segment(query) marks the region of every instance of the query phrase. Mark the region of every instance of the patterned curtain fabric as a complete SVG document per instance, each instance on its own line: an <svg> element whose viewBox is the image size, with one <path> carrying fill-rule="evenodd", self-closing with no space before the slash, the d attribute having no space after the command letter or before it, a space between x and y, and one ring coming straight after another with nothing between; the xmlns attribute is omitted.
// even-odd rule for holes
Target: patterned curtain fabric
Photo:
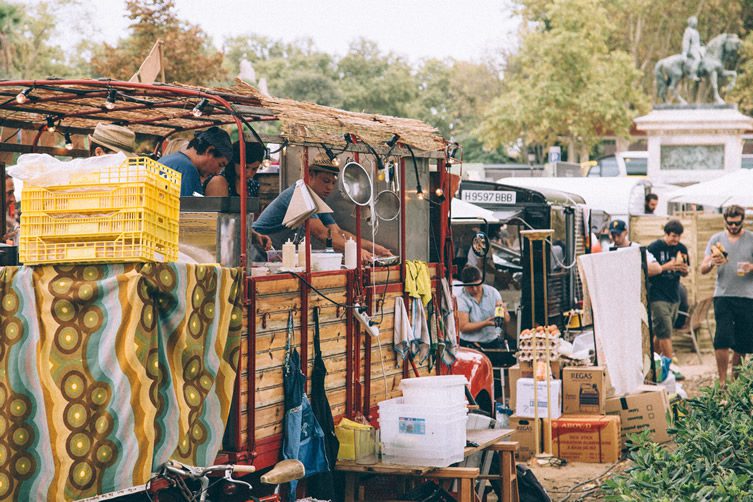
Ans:
<svg viewBox="0 0 753 502"><path fill-rule="evenodd" d="M0 500L73 500L142 484L169 458L195 465L210 465L219 451L231 403L238 358L242 318L242 273L217 266L168 263L78 266L0 267Z"/></svg>

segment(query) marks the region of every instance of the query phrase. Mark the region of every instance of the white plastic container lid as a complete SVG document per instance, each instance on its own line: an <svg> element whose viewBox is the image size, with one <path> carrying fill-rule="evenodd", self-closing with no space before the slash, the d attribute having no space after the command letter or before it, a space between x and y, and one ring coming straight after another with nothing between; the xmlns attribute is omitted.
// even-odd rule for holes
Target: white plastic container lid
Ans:
<svg viewBox="0 0 753 502"><path fill-rule="evenodd" d="M466 386L468 383L464 375L446 375L442 376L432 376L409 378L401 379L399 386L401 390L408 388L444 388L452 386Z"/></svg>

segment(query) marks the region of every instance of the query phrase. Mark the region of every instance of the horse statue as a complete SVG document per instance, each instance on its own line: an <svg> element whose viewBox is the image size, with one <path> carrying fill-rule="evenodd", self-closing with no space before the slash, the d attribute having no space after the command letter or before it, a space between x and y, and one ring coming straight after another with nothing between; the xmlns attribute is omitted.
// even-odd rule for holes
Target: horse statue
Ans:
<svg viewBox="0 0 753 502"><path fill-rule="evenodd" d="M731 90L735 85L737 74L735 70L726 70L727 67L734 66L741 43L741 39L735 34L720 34L712 39L705 48L695 76L690 75L688 69L688 62L683 54L676 54L659 60L655 66L655 73L658 99L662 102L667 102L669 93L670 100L673 98L683 104L688 104L679 94L677 88L681 80L685 77L698 77L693 79L692 101L697 101L699 85L698 78L706 78L712 93L714 102L718 104L724 104L724 100L720 96L718 88L719 77L730 79L726 87L727 92Z"/></svg>

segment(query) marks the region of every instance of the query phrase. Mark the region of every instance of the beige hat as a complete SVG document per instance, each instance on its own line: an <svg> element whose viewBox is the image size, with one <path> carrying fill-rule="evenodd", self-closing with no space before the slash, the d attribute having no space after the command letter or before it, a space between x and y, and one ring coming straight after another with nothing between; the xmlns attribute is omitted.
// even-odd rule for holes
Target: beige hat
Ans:
<svg viewBox="0 0 753 502"><path fill-rule="evenodd" d="M126 127L113 124L98 123L93 134L87 136L91 142L116 152L121 152L130 157L136 156L135 149L135 133Z"/></svg>
<svg viewBox="0 0 753 502"><path fill-rule="evenodd" d="M325 172L331 173L336 175L339 174L340 170L339 166L334 163L327 155L321 154L316 156L309 166L310 169Z"/></svg>

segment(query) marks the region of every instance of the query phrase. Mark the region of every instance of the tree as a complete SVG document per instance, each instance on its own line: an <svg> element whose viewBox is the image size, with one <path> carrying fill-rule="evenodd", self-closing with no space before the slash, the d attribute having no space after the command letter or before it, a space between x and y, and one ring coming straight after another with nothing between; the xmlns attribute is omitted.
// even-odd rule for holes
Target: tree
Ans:
<svg viewBox="0 0 753 502"><path fill-rule="evenodd" d="M181 20L177 17L174 0L127 0L126 6L129 13L128 18L133 22L130 26L130 35L115 46L105 43L95 48L91 63L95 76L127 80L137 71L144 59L159 38L163 41L165 80L192 84L207 85L227 81L222 67L223 55L212 44L206 33L197 26Z"/></svg>
<svg viewBox="0 0 753 502"><path fill-rule="evenodd" d="M407 61L392 53L382 54L375 42L364 39L360 39L351 43L348 53L336 63L342 95L342 107L347 110L405 117L413 116L411 108L419 93L418 84Z"/></svg>
<svg viewBox="0 0 753 502"><path fill-rule="evenodd" d="M341 105L341 93L339 88L334 57L316 49L311 39L301 39L291 43L287 43L256 35L245 35L228 39L224 45L225 67L229 75L238 75L241 61L246 60L253 65L257 79L266 78L270 93L277 96L337 107Z"/></svg>
<svg viewBox="0 0 753 502"><path fill-rule="evenodd" d="M58 28L56 15L48 2L41 2L32 7L0 1L0 78L10 79L29 78L44 78L50 76L64 77L80 74L80 67L68 60L62 48L51 43L51 39ZM55 4L55 11L65 10L76 3L65 0Z"/></svg>
<svg viewBox="0 0 753 502"><path fill-rule="evenodd" d="M488 148L523 142L523 153L531 143L547 146L560 142L568 143L570 152L580 154L581 159L586 158L591 148L607 133L627 137L634 116L647 109L648 100L639 85L642 74L635 68L630 54L622 50L611 49L609 43L616 32L609 20L607 11L599 0L557 0L545 6L542 11L546 21L534 24L533 29L523 34L520 52L508 61L502 91L492 102L478 131Z"/></svg>

